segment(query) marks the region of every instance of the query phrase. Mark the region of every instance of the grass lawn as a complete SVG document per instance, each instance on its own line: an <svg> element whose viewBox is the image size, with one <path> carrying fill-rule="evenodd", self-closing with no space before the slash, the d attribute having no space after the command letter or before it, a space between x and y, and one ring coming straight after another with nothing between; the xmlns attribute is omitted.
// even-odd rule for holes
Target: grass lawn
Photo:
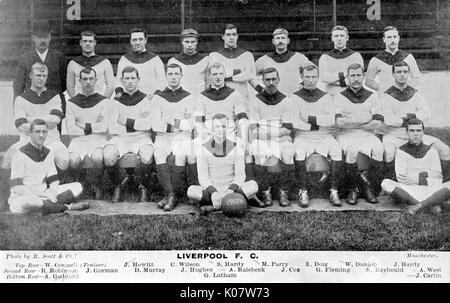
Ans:
<svg viewBox="0 0 450 303"><path fill-rule="evenodd" d="M85 215L74 216L66 214L45 216L35 215L24 216L8 215L0 215L0 250L188 250L347 250L450 250L450 211L446 209L437 215L426 212L413 216L401 211L342 211L336 212L314 211L289 213L281 212L250 212L241 218L229 218L219 213L203 216L189 214L160 216L124 215L111 216Z"/></svg>

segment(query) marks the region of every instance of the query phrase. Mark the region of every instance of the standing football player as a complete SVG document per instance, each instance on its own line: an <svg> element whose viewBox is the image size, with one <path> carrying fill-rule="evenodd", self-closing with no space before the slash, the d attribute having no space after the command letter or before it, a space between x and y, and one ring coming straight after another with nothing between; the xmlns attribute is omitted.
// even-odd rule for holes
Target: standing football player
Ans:
<svg viewBox="0 0 450 303"><path fill-rule="evenodd" d="M365 84L372 89L379 92L380 96L384 92L394 84L394 79L392 73L392 66L396 63L404 61L408 64L410 68L411 82L413 87L418 87L421 79L421 73L414 56L406 51L400 50L399 47L400 37L399 32L396 27L388 26L383 29L383 41L385 44L386 48L370 60L367 70Z"/></svg>
<svg viewBox="0 0 450 303"><path fill-rule="evenodd" d="M121 57L118 63L117 71L116 90L119 93L123 91L122 74L123 69L128 66L135 67L138 71L140 77L138 89L144 94L151 95L157 90L165 88L165 79L164 64L159 56L147 50L147 43L148 39L147 34L143 29L135 28L130 31L130 43L132 47L132 50Z"/></svg>
<svg viewBox="0 0 450 303"><path fill-rule="evenodd" d="M209 65L218 62L222 63L225 69L225 79L228 86L238 91L242 95L245 105L248 106L250 96L249 94L248 81L249 81L255 78L255 66L254 57L252 53L238 47L237 42L239 37L236 26L232 24L227 24L222 35L222 39L224 42L224 47L215 52L211 52L209 56Z"/></svg>
<svg viewBox="0 0 450 303"><path fill-rule="evenodd" d="M209 59L207 55L201 54L197 51L197 48L199 36L197 31L193 29L186 29L182 31L181 36L182 52L174 57L170 58L167 65L175 64L179 65L183 71L183 75L181 85L183 89L189 92L193 95L196 96L206 89L206 72L208 65L208 61Z"/></svg>
<svg viewBox="0 0 450 303"><path fill-rule="evenodd" d="M346 27L337 24L331 31L331 40L334 46L333 50L321 56L319 60L319 78L320 80L319 85L323 85L326 92L333 95L346 89L348 85L348 81L346 75L346 71L348 66L354 63L357 63L364 67L363 59L360 53L347 48L347 43L349 39L348 31Z"/></svg>
<svg viewBox="0 0 450 303"><path fill-rule="evenodd" d="M290 42L289 33L285 28L276 28L273 32L272 44L274 45L275 51L264 55L255 61L257 75L261 75L266 68L273 67L279 72L280 80L278 87L279 91L287 95L293 94L295 92L300 89L301 77L301 72L304 67L312 64L304 54L288 50L288 46ZM262 92L264 89L255 79L250 82L257 92Z"/></svg>
<svg viewBox="0 0 450 303"><path fill-rule="evenodd" d="M97 75L97 79L96 83L95 92L108 98L110 98L114 90L114 78L113 69L110 61L106 58L95 54L95 47L97 43L95 32L85 31L81 33L79 43L82 49L82 55L75 58L69 62L67 69L67 92L70 97L74 97L81 92L81 85L79 75L81 70L88 67L94 69Z"/></svg>

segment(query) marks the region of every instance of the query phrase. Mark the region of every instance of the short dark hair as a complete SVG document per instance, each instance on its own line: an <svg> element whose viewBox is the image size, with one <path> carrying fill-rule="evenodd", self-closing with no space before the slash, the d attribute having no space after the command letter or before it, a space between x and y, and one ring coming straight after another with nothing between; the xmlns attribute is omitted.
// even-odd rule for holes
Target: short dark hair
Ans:
<svg viewBox="0 0 450 303"><path fill-rule="evenodd" d="M303 68L303 72L306 71L317 70L319 73L319 70L317 66L313 64L309 64L311 65L308 65Z"/></svg>
<svg viewBox="0 0 450 303"><path fill-rule="evenodd" d="M131 34L134 33L138 33L142 32L143 33L145 38L147 38L147 34L146 31L141 28L132 28L134 29L130 30L130 37L131 39Z"/></svg>
<svg viewBox="0 0 450 303"><path fill-rule="evenodd" d="M426 128L425 127L423 121L417 118L411 118L413 119L409 119L406 124L406 130L408 130L410 125L422 125L422 129Z"/></svg>
<svg viewBox="0 0 450 303"><path fill-rule="evenodd" d="M48 127L48 125L45 120L41 119L38 118L38 119L33 120L30 124L30 130L33 131L34 127L40 125L46 125L44 126Z"/></svg>
<svg viewBox="0 0 450 303"><path fill-rule="evenodd" d="M396 72L395 71L395 68L397 67L401 67L404 66L408 67L408 71L410 71L410 68L408 64L404 61L398 61L400 62L395 62L397 63L393 64L392 69L392 73Z"/></svg>
<svg viewBox="0 0 450 303"><path fill-rule="evenodd" d="M224 119L227 119L227 116L224 114L222 113L219 113L215 114L212 118L212 120L222 119L226 118Z"/></svg>
<svg viewBox="0 0 450 303"><path fill-rule="evenodd" d="M225 33L225 31L231 29L236 29L237 31L237 26L233 24L229 23L230 24L227 24L224 26L223 33Z"/></svg>
<svg viewBox="0 0 450 303"><path fill-rule="evenodd" d="M383 30L383 38L384 36L387 31L396 30L398 32L399 32L397 28L397 27L390 25L388 26L386 26Z"/></svg>
<svg viewBox="0 0 450 303"><path fill-rule="evenodd" d="M264 80L264 76L267 74L274 72L278 73L277 74L278 79L280 78L279 73L276 68L272 67L267 67L269 68L265 68L262 73L263 77Z"/></svg>
<svg viewBox="0 0 450 303"><path fill-rule="evenodd" d="M350 65L349 65L347 69L347 74L349 74L349 71L352 70L361 69L364 73L364 69L362 65L358 63L354 63Z"/></svg>
<svg viewBox="0 0 450 303"><path fill-rule="evenodd" d="M166 70L166 74L169 68L177 68L179 69L181 74L183 73L182 68L181 66L175 63L170 63L172 64L167 65Z"/></svg>
<svg viewBox="0 0 450 303"><path fill-rule="evenodd" d="M86 67L82 69L79 73L79 77L81 80L81 75L82 73L89 74L93 71L95 75L95 77L97 77L97 73L96 73L95 69L94 69L90 67Z"/></svg>
<svg viewBox="0 0 450 303"><path fill-rule="evenodd" d="M337 25L333 27L331 31L332 34L334 32L332 31L340 30L344 31L348 36L348 30L345 26L339 25Z"/></svg>
<svg viewBox="0 0 450 303"><path fill-rule="evenodd" d="M122 79L123 78L125 73L130 73L135 72L138 79L139 79L139 73L138 69L132 66L127 66L122 70L121 75Z"/></svg>
<svg viewBox="0 0 450 303"><path fill-rule="evenodd" d="M94 37L94 40L96 40L96 34L92 31L83 31L80 35L80 41L81 41L83 36Z"/></svg>

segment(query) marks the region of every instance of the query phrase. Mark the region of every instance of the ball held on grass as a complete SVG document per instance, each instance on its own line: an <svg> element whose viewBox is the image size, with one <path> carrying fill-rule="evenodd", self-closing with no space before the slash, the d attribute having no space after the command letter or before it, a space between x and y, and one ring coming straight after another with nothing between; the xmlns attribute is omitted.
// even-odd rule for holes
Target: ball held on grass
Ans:
<svg viewBox="0 0 450 303"><path fill-rule="evenodd" d="M240 216L244 214L246 212L247 208L247 202L244 196L238 193L231 193L222 198L221 209L223 213L227 216L231 217L236 216Z"/></svg>

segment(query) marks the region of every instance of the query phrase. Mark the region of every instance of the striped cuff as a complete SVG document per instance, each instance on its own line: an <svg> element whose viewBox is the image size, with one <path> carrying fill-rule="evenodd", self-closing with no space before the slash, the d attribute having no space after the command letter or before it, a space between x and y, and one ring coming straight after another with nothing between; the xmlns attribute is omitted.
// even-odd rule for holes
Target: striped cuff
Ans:
<svg viewBox="0 0 450 303"><path fill-rule="evenodd" d="M345 77L343 72L339 72L341 73L338 73L339 79L339 83L341 87L346 87L347 85L345 81Z"/></svg>
<svg viewBox="0 0 450 303"><path fill-rule="evenodd" d="M13 188L15 186L23 185L23 178L13 178L15 179L11 179L9 182L10 188Z"/></svg>
<svg viewBox="0 0 450 303"><path fill-rule="evenodd" d="M384 121L384 116L380 114L375 114L372 116L372 120L378 120L382 122Z"/></svg>
<svg viewBox="0 0 450 303"><path fill-rule="evenodd" d="M92 125L91 123L87 123L86 122L84 131L85 135L89 135L92 134Z"/></svg>
<svg viewBox="0 0 450 303"><path fill-rule="evenodd" d="M53 175L52 175L47 178L46 181L47 184L50 184L54 182L59 180L59 178L57 174Z"/></svg>
<svg viewBox="0 0 450 303"><path fill-rule="evenodd" d="M291 123L282 123L282 128L287 128L285 129L292 130L293 128L293 124Z"/></svg>
<svg viewBox="0 0 450 303"><path fill-rule="evenodd" d="M202 123L206 121L206 119L204 115L202 116L196 116L195 121L198 122L202 122Z"/></svg>
<svg viewBox="0 0 450 303"><path fill-rule="evenodd" d="M134 127L135 123L135 120L133 119L128 118L126 119L126 123L125 125L128 133L129 132L133 132L135 131Z"/></svg>

